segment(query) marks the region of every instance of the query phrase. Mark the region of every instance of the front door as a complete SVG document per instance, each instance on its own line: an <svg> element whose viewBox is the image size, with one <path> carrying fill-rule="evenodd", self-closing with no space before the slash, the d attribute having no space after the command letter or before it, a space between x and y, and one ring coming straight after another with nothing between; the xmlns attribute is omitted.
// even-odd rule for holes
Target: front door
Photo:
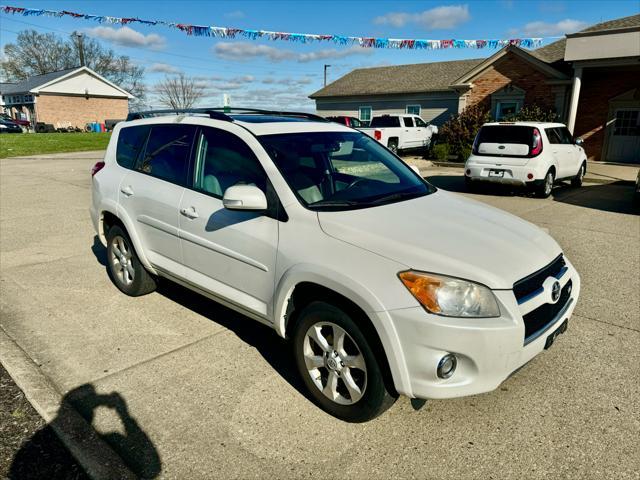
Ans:
<svg viewBox="0 0 640 480"><path fill-rule="evenodd" d="M198 134L193 178L190 187L186 189L181 203L179 224L183 257L186 268L186 277L189 281L214 294L242 307L263 318L270 318L269 305L274 293L275 267L278 242L278 221L264 212L238 211L228 210L223 207L222 198L226 189L237 184L254 185L266 192L268 183L265 172L249 146L239 137L225 130L203 127Z"/></svg>
<svg viewBox="0 0 640 480"><path fill-rule="evenodd" d="M176 275L183 276L182 257L178 235L179 209L188 175L189 159L196 128L192 125L153 125L144 151L137 159L132 171L128 172L121 182L119 196L119 208L123 208L134 223L147 257L153 265Z"/></svg>
<svg viewBox="0 0 640 480"><path fill-rule="evenodd" d="M613 162L640 163L640 108L620 108L615 111L613 124L609 131L609 136L606 160Z"/></svg>

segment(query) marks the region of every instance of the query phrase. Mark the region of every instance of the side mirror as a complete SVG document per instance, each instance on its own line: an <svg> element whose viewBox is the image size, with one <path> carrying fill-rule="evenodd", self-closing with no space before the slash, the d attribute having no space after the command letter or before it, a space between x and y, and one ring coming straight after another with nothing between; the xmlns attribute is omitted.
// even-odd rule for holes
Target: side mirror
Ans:
<svg viewBox="0 0 640 480"><path fill-rule="evenodd" d="M574 143L578 146L582 146L584 142L582 138L579 137L575 139Z"/></svg>
<svg viewBox="0 0 640 480"><path fill-rule="evenodd" d="M267 209L267 201L264 192L257 187L252 185L235 185L226 190L223 197L223 204L226 209L233 210L247 210L258 211Z"/></svg>

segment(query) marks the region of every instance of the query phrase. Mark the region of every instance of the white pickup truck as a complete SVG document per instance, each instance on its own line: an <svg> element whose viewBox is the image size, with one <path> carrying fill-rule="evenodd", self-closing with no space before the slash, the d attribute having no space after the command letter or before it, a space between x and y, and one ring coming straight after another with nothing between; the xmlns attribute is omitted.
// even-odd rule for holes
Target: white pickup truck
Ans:
<svg viewBox="0 0 640 480"><path fill-rule="evenodd" d="M358 129L368 135L387 147L396 154L399 150L428 147L431 143L432 136L438 133L438 128L434 125L426 124L418 115L408 114L402 115L384 115L373 118L369 127Z"/></svg>

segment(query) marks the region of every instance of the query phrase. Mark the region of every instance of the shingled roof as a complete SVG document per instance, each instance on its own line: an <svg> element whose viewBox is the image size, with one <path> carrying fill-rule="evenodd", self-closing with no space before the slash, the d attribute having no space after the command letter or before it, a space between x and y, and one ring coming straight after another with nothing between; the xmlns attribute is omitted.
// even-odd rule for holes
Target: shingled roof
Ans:
<svg viewBox="0 0 640 480"><path fill-rule="evenodd" d="M591 26L577 33L590 33L625 28L640 27L640 14L606 21ZM549 63L553 63L564 60L564 56L566 45L566 39L562 39L530 52L539 59Z"/></svg>
<svg viewBox="0 0 640 480"><path fill-rule="evenodd" d="M312 94L310 98L315 98L358 95L378 95L400 93L404 94L411 93L448 90L452 82L483 61L484 59L463 60L379 67L356 69Z"/></svg>
<svg viewBox="0 0 640 480"><path fill-rule="evenodd" d="M4 83L0 85L0 93L4 94L20 94L27 93L31 90L63 76L82 67L75 67L68 69L47 73L40 75L36 75L15 83Z"/></svg>

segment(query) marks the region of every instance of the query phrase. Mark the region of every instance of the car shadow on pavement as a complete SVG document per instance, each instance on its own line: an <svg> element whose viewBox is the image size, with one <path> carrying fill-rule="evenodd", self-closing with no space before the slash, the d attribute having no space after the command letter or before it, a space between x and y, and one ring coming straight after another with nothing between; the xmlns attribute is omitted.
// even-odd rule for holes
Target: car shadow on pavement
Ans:
<svg viewBox="0 0 640 480"><path fill-rule="evenodd" d="M633 182L623 181L615 182L597 185L585 185L580 188L574 188L567 182L562 182L556 185L552 191L551 197L554 201L583 207L616 213L633 214L640 214L640 202L634 199L634 189ZM433 175L425 178L433 185L444 190L457 193L471 193L478 195L505 196L533 197L533 193L523 188L517 188L499 185L477 185L472 192L466 187L463 175Z"/></svg>
<svg viewBox="0 0 640 480"><path fill-rule="evenodd" d="M93 473L97 476L108 474L108 478L131 478L133 473L137 478L150 479L156 478L161 473L161 459L153 443L129 412L125 399L118 393L98 394L92 384L84 384L70 391L64 396L56 417L24 443L15 455L11 464L8 476L9 480L38 479L87 479L84 473L59 463L60 447L55 434L63 433L65 439L80 447L93 466ZM118 417L123 433L116 431L105 433L99 432L93 428L93 423L98 408L108 408ZM119 458L115 458L102 442L106 443ZM125 466L119 464L121 459Z"/></svg>
<svg viewBox="0 0 640 480"><path fill-rule="evenodd" d="M274 329L253 320L204 296L163 278L159 283L157 292L169 299L233 332L239 339L257 350L275 371L304 397L310 400L309 395L292 361L292 354L290 342L277 335Z"/></svg>

